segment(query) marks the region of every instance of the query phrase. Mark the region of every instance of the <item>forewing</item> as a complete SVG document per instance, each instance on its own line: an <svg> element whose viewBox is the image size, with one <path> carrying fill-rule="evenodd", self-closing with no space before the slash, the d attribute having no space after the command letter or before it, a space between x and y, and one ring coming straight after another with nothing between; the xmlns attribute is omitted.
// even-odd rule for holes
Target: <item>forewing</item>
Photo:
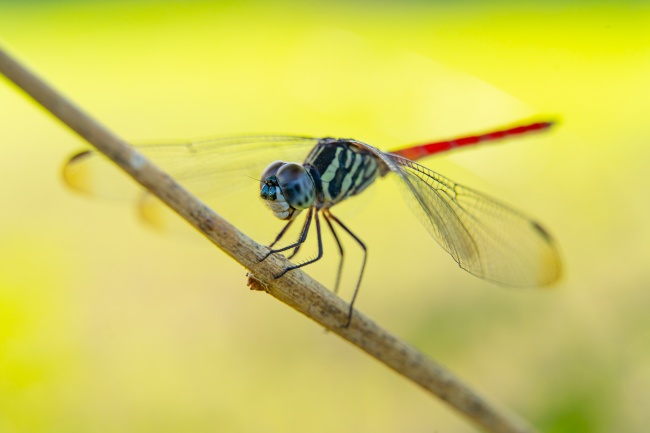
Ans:
<svg viewBox="0 0 650 433"><path fill-rule="evenodd" d="M182 184L186 188L207 204L218 209L223 197L227 197L229 202L237 195L256 205L259 194L259 181L264 168L273 161L280 160L295 162L301 162L310 150L317 142L317 138L294 136L265 136L251 136L229 137L181 143L137 145L138 150ZM158 202L98 152L90 150L82 152L72 157L65 166L63 172L66 183L77 190L104 197L130 200L138 203L144 217L151 222L158 224Z"/></svg>
<svg viewBox="0 0 650 433"><path fill-rule="evenodd" d="M387 155L396 166L391 168L401 179L406 189L406 197L432 236L458 263L460 267L481 278L508 286L523 287L543 286L554 282L559 278L561 271L559 256L552 238L537 222L497 201L469 188L459 185L428 169L407 159L394 155Z"/></svg>

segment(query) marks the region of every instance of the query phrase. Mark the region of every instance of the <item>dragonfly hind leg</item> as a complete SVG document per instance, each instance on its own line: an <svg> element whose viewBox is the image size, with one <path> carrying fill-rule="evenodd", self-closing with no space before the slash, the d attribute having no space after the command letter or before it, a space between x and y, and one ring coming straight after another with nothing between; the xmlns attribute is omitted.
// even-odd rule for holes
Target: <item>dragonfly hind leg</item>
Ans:
<svg viewBox="0 0 650 433"><path fill-rule="evenodd" d="M328 209L323 212L323 216L331 232L338 247L339 251L340 258L339 263L336 280L333 292L336 294L338 294L341 279L344 260L344 250L342 245L331 221L330 220L330 214Z"/></svg>
<svg viewBox="0 0 650 433"><path fill-rule="evenodd" d="M347 321L344 327L346 328L350 325L354 308L354 304L360 287L366 264L367 258L367 247L355 234L327 209L323 213L326 220L331 219L353 238L363 250L363 259L360 274L350 302Z"/></svg>

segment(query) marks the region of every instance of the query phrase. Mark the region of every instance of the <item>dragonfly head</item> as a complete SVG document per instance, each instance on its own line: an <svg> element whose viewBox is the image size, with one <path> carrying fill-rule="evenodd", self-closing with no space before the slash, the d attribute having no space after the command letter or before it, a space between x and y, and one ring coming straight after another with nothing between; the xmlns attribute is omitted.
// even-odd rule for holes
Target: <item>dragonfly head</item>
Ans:
<svg viewBox="0 0 650 433"><path fill-rule="evenodd" d="M260 195L265 201L276 217L283 220L290 220L296 216L301 210L310 208L314 202L315 190L313 180L305 168L299 164L277 161L272 163L264 170L260 184Z"/></svg>

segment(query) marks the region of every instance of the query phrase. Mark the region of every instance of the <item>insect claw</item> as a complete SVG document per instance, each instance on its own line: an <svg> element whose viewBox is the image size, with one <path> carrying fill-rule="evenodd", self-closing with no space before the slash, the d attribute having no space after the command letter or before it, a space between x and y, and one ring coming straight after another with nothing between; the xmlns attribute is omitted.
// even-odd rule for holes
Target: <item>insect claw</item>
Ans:
<svg viewBox="0 0 650 433"><path fill-rule="evenodd" d="M273 250L269 250L269 252L262 257L262 258L258 260L258 263L260 263L264 261L274 253L274 251Z"/></svg>
<svg viewBox="0 0 650 433"><path fill-rule="evenodd" d="M288 271L292 269L293 268L284 268L284 269L280 274L274 275L273 274L274 279L277 279L281 277L287 273Z"/></svg>
<svg viewBox="0 0 650 433"><path fill-rule="evenodd" d="M344 329L348 329L351 323L353 312L354 311L352 305L351 305L347 315L347 319L345 324L343 327Z"/></svg>

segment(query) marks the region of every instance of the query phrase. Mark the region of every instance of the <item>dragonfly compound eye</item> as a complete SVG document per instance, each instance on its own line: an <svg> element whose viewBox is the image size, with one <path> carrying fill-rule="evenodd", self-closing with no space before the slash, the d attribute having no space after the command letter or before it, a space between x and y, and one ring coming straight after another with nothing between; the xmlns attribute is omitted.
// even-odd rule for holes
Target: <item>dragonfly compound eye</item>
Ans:
<svg viewBox="0 0 650 433"><path fill-rule="evenodd" d="M295 163L286 163L278 169L276 175L278 184L284 196L289 204L296 209L307 209L313 205L315 194L315 189L313 181L311 177L303 166Z"/></svg>
<svg viewBox="0 0 650 433"><path fill-rule="evenodd" d="M313 202L315 194L313 184L311 178L303 167L298 164L276 161L268 166L264 171L260 183L260 196L272 211L277 218L284 220L289 220L296 216L303 209L309 208Z"/></svg>

